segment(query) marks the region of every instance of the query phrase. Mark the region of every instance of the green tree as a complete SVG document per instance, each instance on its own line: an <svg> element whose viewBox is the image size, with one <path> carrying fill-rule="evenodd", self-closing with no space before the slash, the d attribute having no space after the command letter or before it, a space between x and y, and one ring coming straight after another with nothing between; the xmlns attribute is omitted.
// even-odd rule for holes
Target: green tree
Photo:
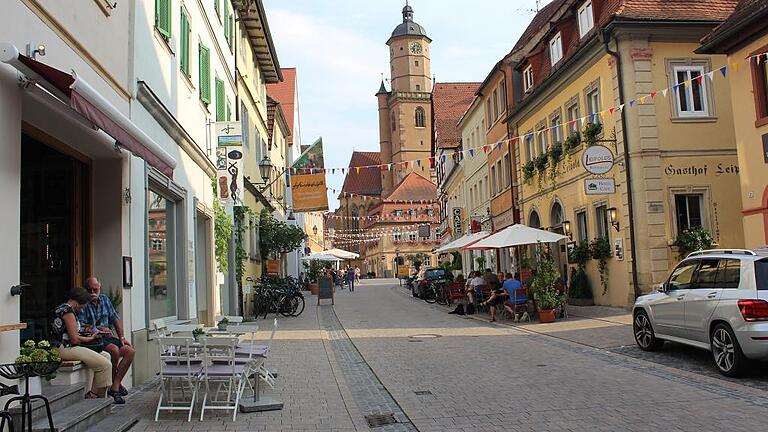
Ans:
<svg viewBox="0 0 768 432"><path fill-rule="evenodd" d="M300 228L296 226L287 224L274 218L270 212L266 209L262 209L260 216L260 227L259 232L260 248L262 256L276 258L282 254L292 252L300 247L305 236L305 232Z"/></svg>

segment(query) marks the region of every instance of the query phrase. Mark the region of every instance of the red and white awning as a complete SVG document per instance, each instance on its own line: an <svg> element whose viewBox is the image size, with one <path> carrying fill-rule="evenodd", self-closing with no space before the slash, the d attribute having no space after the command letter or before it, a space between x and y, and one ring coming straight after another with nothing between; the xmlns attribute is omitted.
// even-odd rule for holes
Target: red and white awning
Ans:
<svg viewBox="0 0 768 432"><path fill-rule="evenodd" d="M169 177L173 177L173 171L177 164L174 158L75 72L67 73L20 54L15 46L9 43L0 43L0 61L16 68L30 80L66 103L73 109L116 140L119 145L127 149Z"/></svg>

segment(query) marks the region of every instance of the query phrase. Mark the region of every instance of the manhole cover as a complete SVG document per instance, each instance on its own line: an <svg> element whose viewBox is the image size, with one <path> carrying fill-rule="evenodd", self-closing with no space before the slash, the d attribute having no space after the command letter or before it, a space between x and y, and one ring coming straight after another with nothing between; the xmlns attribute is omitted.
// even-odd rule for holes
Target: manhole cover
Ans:
<svg viewBox="0 0 768 432"><path fill-rule="evenodd" d="M421 390L419 391L415 391L413 392L417 395L423 396L428 395L432 395L432 392L428 390Z"/></svg>
<svg viewBox="0 0 768 432"><path fill-rule="evenodd" d="M437 338L441 337L441 335L435 334L415 334L417 335L413 335L409 336L409 338L418 339L422 339Z"/></svg>
<svg viewBox="0 0 768 432"><path fill-rule="evenodd" d="M419 343L423 342L422 340L414 339L409 339L408 342L415 343Z"/></svg>
<svg viewBox="0 0 768 432"><path fill-rule="evenodd" d="M397 421L392 413L387 414L383 414L367 415L364 417L368 423L369 427L374 428L397 423Z"/></svg>

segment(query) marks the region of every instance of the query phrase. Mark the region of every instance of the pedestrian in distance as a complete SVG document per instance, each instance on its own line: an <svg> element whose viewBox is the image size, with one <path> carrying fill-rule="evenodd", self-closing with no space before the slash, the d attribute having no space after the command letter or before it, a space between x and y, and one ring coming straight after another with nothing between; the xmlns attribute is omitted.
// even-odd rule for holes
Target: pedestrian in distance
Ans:
<svg viewBox="0 0 768 432"><path fill-rule="evenodd" d="M349 267L347 272L348 276L350 292L354 292L356 276L355 274L355 270L351 267Z"/></svg>

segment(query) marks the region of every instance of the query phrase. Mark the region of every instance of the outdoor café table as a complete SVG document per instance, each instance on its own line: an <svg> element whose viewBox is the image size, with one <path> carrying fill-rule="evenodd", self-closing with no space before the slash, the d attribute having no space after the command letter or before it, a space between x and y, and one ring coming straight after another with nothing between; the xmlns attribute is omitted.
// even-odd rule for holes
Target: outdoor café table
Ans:
<svg viewBox="0 0 768 432"><path fill-rule="evenodd" d="M226 330L221 330L217 327L213 327L203 328L206 333L213 336L242 336L247 334L252 333L252 330L246 329L237 329L237 326L234 326L234 328L229 328Z"/></svg>
<svg viewBox="0 0 768 432"><path fill-rule="evenodd" d="M169 332L176 333L191 333L193 330L202 328L204 326L201 324L176 324L172 325L168 325L167 328Z"/></svg>

